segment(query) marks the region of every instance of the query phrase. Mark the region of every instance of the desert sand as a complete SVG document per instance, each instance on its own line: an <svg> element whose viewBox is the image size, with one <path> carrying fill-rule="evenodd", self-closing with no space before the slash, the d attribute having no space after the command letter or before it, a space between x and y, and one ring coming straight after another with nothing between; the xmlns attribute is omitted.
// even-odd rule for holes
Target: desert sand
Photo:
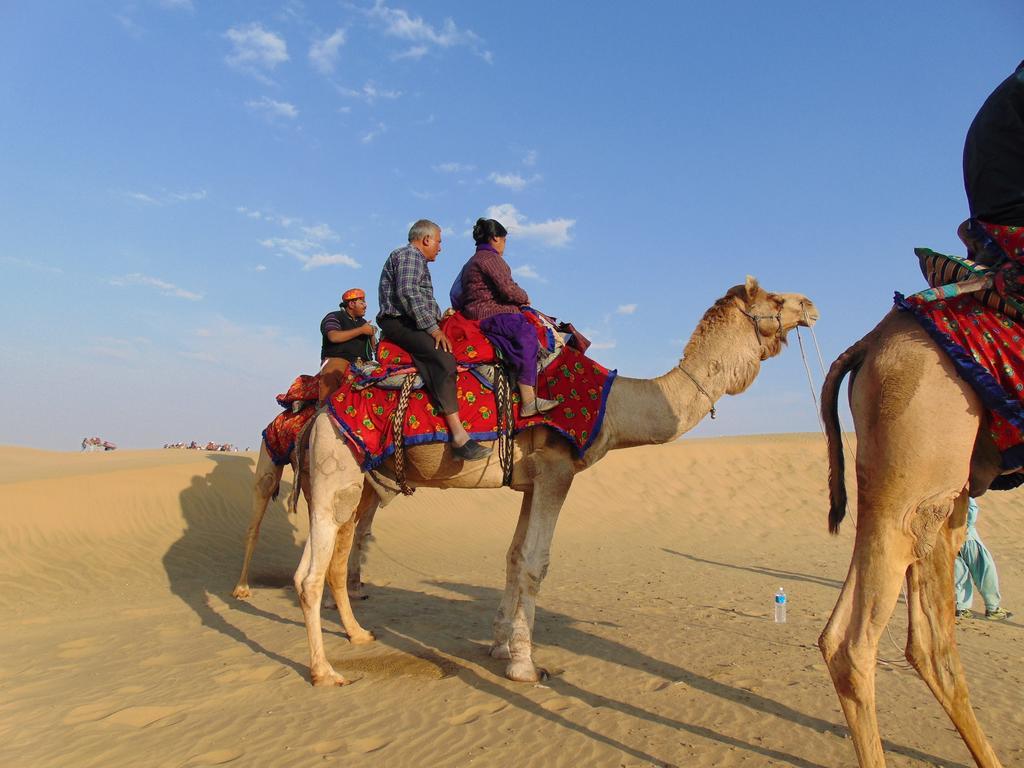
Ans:
<svg viewBox="0 0 1024 768"><path fill-rule="evenodd" d="M354 684L333 690L308 685L306 636L291 581L307 531L304 502L294 519L275 501L268 512L253 565L251 600L232 599L248 519L254 455L171 450L59 453L0 447L0 692L0 763L4 766L581 766L835 766L855 764L853 749L816 642L836 599L852 550L854 518L849 516L839 537L828 536L824 438L810 434L684 440L672 445L616 451L576 479L555 534L551 567L538 601L535 659L554 673L543 684L516 684L502 678L504 663L487 656L491 622L504 582L504 554L514 528L520 497L509 490L476 492L421 489L378 512L364 574L369 599L354 606L362 623L378 635L373 645L353 647L341 633L336 612L325 609L328 657ZM1006 608L1020 611L1007 622L964 621L957 631L975 708L1001 760L1008 766L1024 762L1024 491L988 494L981 500L980 534L996 556ZM879 650L879 716L890 766L973 765L970 756L930 692L902 660L907 614L899 604ZM787 624L772 623L772 595L782 585L790 598Z"/></svg>

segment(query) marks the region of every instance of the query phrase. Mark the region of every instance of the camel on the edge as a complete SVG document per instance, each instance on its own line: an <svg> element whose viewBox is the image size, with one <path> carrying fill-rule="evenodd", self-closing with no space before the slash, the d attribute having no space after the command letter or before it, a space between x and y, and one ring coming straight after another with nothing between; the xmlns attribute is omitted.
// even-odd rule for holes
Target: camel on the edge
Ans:
<svg viewBox="0 0 1024 768"><path fill-rule="evenodd" d="M241 573L232 594L236 599L247 599L252 595L248 582L248 572L259 535L260 527L270 501L277 498L285 465L275 465L265 444L262 440L255 472L252 499L252 514L245 538L245 551ZM362 594L361 568L365 552L364 545L371 532L372 521L377 505L375 504L362 516L351 553L348 568L347 591L352 598L361 599L367 597ZM308 452L302 452L302 468L298 466L300 452L293 449L288 458L293 471L297 488L293 488L286 505L290 515L297 512L298 488L302 491L309 509L310 495L308 468Z"/></svg>
<svg viewBox="0 0 1024 768"><path fill-rule="evenodd" d="M493 657L508 660L505 675L515 681L537 681L542 675L532 660L532 635L537 594L549 564L549 551L556 521L575 474L594 464L611 449L672 442L697 424L723 395L741 393L751 385L760 370L761 362L781 352L787 333L798 325L811 326L819 316L812 302L800 294L775 294L764 290L749 276L745 284L734 287L706 312L687 345L679 365L652 381L617 377L610 388L602 429L582 460L576 459L567 442L553 431L535 428L516 435L511 488L524 494L518 522L507 556L506 588L494 621ZM380 483L363 475L346 442L326 414L317 415L310 440L311 532L294 578L308 633L311 678L314 685L344 685L348 681L330 665L323 648L320 609L325 577L337 602L345 631L353 644L373 641L373 634L360 626L353 614L346 590L346 566L355 528L365 514L376 505ZM431 444L407 449L406 476L413 485L446 488L499 488L503 480L496 453L482 461L465 463L455 458L447 444ZM383 465L382 474L390 474L390 465Z"/></svg>
<svg viewBox="0 0 1024 768"><path fill-rule="evenodd" d="M950 360L909 313L892 311L867 335L834 361L822 389L822 409L828 441L831 506L829 528L835 534L846 512L845 467L837 409L838 393L843 376L852 371L849 395L856 433L857 527L851 565L837 604L818 642L851 731L860 766L885 766L875 706L875 669L878 640L893 611L905 578L910 626L905 654L948 714L979 766L1000 766L972 710L955 638L953 561L964 540L967 498L983 494L1002 471L998 451L988 434L984 407L970 385L959 376Z"/></svg>

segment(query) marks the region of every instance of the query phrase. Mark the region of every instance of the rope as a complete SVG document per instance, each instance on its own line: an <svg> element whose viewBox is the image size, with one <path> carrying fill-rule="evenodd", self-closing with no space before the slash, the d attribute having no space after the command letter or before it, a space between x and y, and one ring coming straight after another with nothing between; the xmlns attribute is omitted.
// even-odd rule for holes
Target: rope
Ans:
<svg viewBox="0 0 1024 768"><path fill-rule="evenodd" d="M404 423L413 383L416 377L416 373L410 373L405 377L396 409L392 416L392 428L394 443L394 457L395 479L403 495L410 496L415 492L414 488L408 485L406 478L405 468Z"/></svg>
<svg viewBox="0 0 1024 768"><path fill-rule="evenodd" d="M494 388L497 423L497 444L499 461L502 471L502 486L511 486L513 467L514 439L514 421L512 405L511 386L507 372L502 364L495 364L494 369Z"/></svg>

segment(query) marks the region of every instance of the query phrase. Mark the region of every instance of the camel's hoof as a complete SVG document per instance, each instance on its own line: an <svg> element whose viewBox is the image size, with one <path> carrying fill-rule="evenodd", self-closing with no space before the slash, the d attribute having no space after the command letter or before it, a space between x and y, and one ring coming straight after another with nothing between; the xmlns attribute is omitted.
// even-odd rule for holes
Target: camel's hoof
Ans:
<svg viewBox="0 0 1024 768"><path fill-rule="evenodd" d="M246 599L250 597L251 593L249 587L246 585L242 585L240 584L235 587L232 593L232 597L239 599Z"/></svg>
<svg viewBox="0 0 1024 768"><path fill-rule="evenodd" d="M500 643L493 643L489 652L491 657L496 659L507 660L511 659L509 643L507 641Z"/></svg>
<svg viewBox="0 0 1024 768"><path fill-rule="evenodd" d="M348 594L350 600L360 601L368 599L369 595L365 594L358 590L353 590L349 589Z"/></svg>
<svg viewBox="0 0 1024 768"><path fill-rule="evenodd" d="M519 682L539 682L545 673L536 667L530 659L521 659L512 661L507 665L505 675L508 679Z"/></svg>
<svg viewBox="0 0 1024 768"><path fill-rule="evenodd" d="M347 680L344 676L336 672L333 668L329 668L328 672L317 674L311 673L311 678L313 686L318 687L331 687L348 685L351 681Z"/></svg>
<svg viewBox="0 0 1024 768"><path fill-rule="evenodd" d="M373 632L365 630L361 633L357 633L349 637L351 643L357 645L368 644L374 642L376 638Z"/></svg>

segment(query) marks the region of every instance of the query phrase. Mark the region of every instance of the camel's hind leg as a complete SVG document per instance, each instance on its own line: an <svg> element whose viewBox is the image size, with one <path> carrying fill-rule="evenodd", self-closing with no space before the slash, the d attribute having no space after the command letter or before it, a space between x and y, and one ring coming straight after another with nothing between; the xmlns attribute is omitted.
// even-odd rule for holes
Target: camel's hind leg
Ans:
<svg viewBox="0 0 1024 768"><path fill-rule="evenodd" d="M324 648L320 612L325 577L336 548L341 519L346 519L349 526L348 541L351 542L351 531L357 521L358 503L362 495L363 478L358 465L326 414L316 416L310 443L311 458L310 465L311 484L310 531L299 568L295 575L295 584L304 616L310 650L310 675L314 685L343 685L349 681L335 671L327 659ZM345 606L349 605L345 591L341 589ZM355 626L345 628L358 632Z"/></svg>
<svg viewBox="0 0 1024 768"><path fill-rule="evenodd" d="M355 530L354 541L348 561L347 590L350 599L364 600L369 596L363 594L362 569L366 559L366 548L373 535L372 526L375 515L380 503L379 496L374 492L371 500L361 513ZM367 488L371 487L367 483Z"/></svg>
<svg viewBox="0 0 1024 768"><path fill-rule="evenodd" d="M506 660L510 658L509 642L512 634L512 620L518 603L519 583L522 560L522 548L530 517L530 509L532 502L532 491L528 490L523 495L518 523L506 557L506 588L493 623L494 641L490 652L492 657Z"/></svg>
<svg viewBox="0 0 1024 768"><path fill-rule="evenodd" d="M970 704L964 672L955 639L954 600L952 572L953 560L964 536L963 522L967 499L965 494L958 502L957 511L949 520L958 520L957 528L944 525L936 537L935 545L930 553L910 567L908 577L909 630L906 657L920 674L949 716L979 766L990 768L1001 765L985 736Z"/></svg>
<svg viewBox="0 0 1024 768"><path fill-rule="evenodd" d="M242 599L250 597L251 593L248 583L248 572L258 537L261 523L271 499L278 491L284 467L275 465L267 451L266 444L262 442L256 467L252 499L252 515L246 535L244 560L241 573L232 594L236 598Z"/></svg>
<svg viewBox="0 0 1024 768"><path fill-rule="evenodd" d="M347 581L350 552L358 559L359 553L353 550L353 542L358 524L366 513L376 507L377 495L369 483L364 483L361 496L356 509L351 518L341 525L336 537L334 551L327 572L327 581L337 604L342 624L351 642L358 644L371 642L375 639L373 634L360 626L353 613L349 597Z"/></svg>
<svg viewBox="0 0 1024 768"><path fill-rule="evenodd" d="M850 728L860 765L878 767L885 764L878 727L875 704L875 678L877 649L879 638L893 611L907 567L912 559L912 543L908 534L900 529L897 520L878 519L864 512L862 507L851 566L836 606L818 641Z"/></svg>

